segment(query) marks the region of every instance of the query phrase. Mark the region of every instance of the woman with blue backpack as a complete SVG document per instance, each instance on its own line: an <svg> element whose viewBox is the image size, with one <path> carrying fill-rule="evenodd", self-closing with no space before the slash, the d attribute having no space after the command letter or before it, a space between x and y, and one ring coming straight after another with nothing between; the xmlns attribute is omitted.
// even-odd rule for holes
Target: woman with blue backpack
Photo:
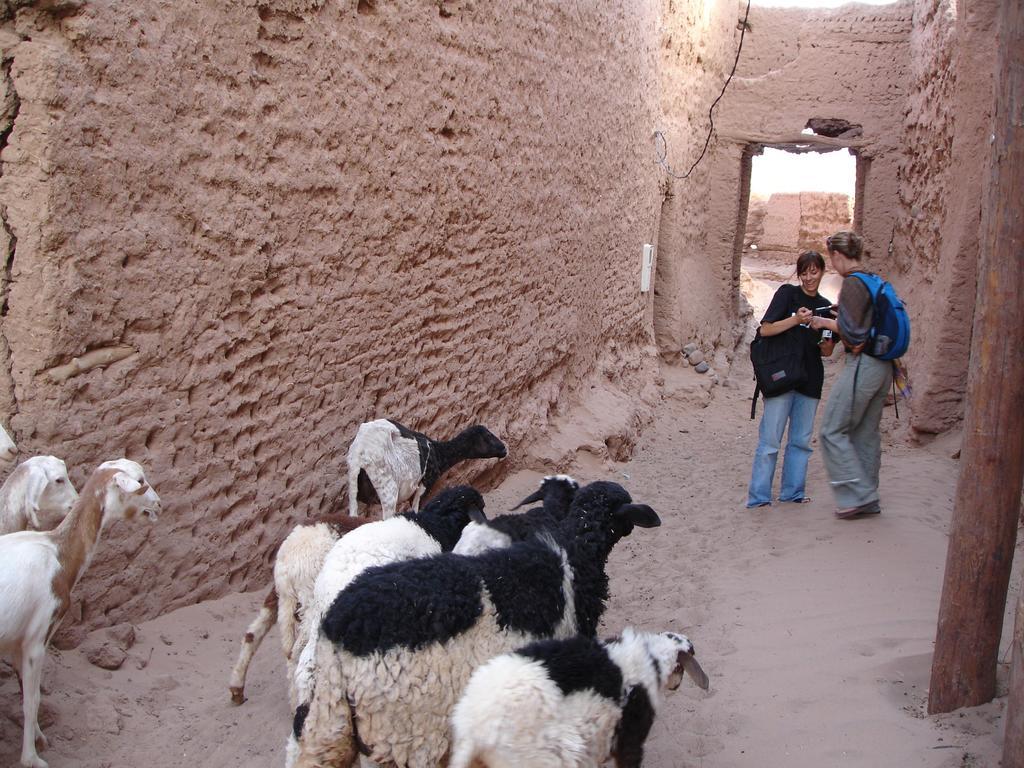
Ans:
<svg viewBox="0 0 1024 768"><path fill-rule="evenodd" d="M846 363L833 384L823 416L820 432L822 455L838 507L835 517L843 519L880 513L879 480L881 449L880 421L884 404L893 376L893 361L905 352L909 339L909 321L904 308L890 285L877 275L861 270L863 243L858 234L842 230L826 239L827 252L832 266L843 277L836 318L813 318L811 327L830 330L839 337L847 350Z"/></svg>
<svg viewBox="0 0 1024 768"><path fill-rule="evenodd" d="M834 341L811 327L811 321L815 314L831 314L831 302L817 291L825 272L825 259L816 251L804 251L797 259L796 270L800 285L785 283L778 288L762 319L755 345L761 339L789 335L789 341L799 353L799 375L791 388L779 393L765 391L763 414L760 424L758 444L754 456L746 506L750 508L771 506L773 478L782 440L788 424L788 438L783 461L779 501L800 503L810 501L805 492L807 468L812 449L813 423L822 392L824 373L821 357L833 354Z"/></svg>

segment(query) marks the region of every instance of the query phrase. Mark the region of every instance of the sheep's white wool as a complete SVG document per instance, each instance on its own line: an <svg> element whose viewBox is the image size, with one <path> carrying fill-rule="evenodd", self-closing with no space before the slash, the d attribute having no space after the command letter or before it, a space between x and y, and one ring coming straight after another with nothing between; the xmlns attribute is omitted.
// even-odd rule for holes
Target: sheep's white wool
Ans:
<svg viewBox="0 0 1024 768"><path fill-rule="evenodd" d="M0 487L0 535L26 529L49 530L57 526L71 509L78 497L68 475L65 462L54 456L37 456L26 460L16 467Z"/></svg>
<svg viewBox="0 0 1024 768"><path fill-rule="evenodd" d="M626 692L639 686L645 690L652 709L657 710L662 689L676 687L681 679L680 654L688 654L693 665L690 673L700 687L706 687L707 678L692 659L693 646L685 636L669 632L659 634L641 633L627 627L620 638L603 643L606 654L621 672L621 699L613 700L588 687L565 694L552 679L548 667L538 659L511 653L493 659L475 670L451 716L453 749L450 768L468 768L478 759L491 768L503 768L522 765L554 768L558 766L598 766L610 759L619 729L637 728L621 721Z"/></svg>
<svg viewBox="0 0 1024 768"><path fill-rule="evenodd" d="M295 678L299 701L311 704L300 745L289 744L290 767L320 768L351 763L335 761L348 754L354 737L345 724L351 720L348 701L352 703L351 715L357 720L360 741L373 749L369 759L382 765L391 762L411 768L436 766L449 750L448 718L473 670L489 658L516 649L538 638L521 632L503 630L498 622L497 611L485 587L481 594L482 614L469 630L444 643L434 642L416 651L401 647L365 656L353 656L320 637L318 622L310 626L310 638L302 652ZM561 558L563 574L562 588L565 599L562 617L552 637L562 639L577 634L572 575L566 552L547 536L544 540ZM315 589L314 601L321 605L322 594ZM326 563L317 585L328 569ZM324 679L340 681L325 685ZM362 527L358 532L383 524ZM345 671L339 678L338 667Z"/></svg>
<svg viewBox="0 0 1024 768"><path fill-rule="evenodd" d="M403 516L364 525L346 535L331 547L315 580L310 601L304 615L299 637L303 647L292 675L294 691L298 701L306 701L316 673L316 648L320 622L337 595L362 572L369 567L438 554L442 551L439 543L419 526Z"/></svg>
<svg viewBox="0 0 1024 768"><path fill-rule="evenodd" d="M359 740L371 747L370 759L379 764L393 763L411 768L435 768L449 749L448 718L474 668L493 657L520 647L536 638L517 632L501 631L495 608L485 590L483 597L483 614L470 630L443 644L435 642L417 651L399 647L380 654L358 657L338 649L324 638L313 644L317 674L312 691L309 710L300 742L289 746L296 768L322 768L351 765L355 751L348 701L357 720Z"/></svg>
<svg viewBox="0 0 1024 768"><path fill-rule="evenodd" d="M486 524L471 522L464 528L459 540L453 550L454 554L470 556L478 555L492 549L498 549L508 547L513 543L509 535L493 528Z"/></svg>
<svg viewBox="0 0 1024 768"><path fill-rule="evenodd" d="M358 503L357 499L359 470L364 470L372 483L381 503L382 517L386 519L395 515L399 506L408 502L413 511L417 511L424 489L420 483L423 475L421 468L418 444L414 439L402 437L399 429L385 418L361 424L347 454L347 461L349 476L349 498L350 514L355 517L358 513Z"/></svg>
<svg viewBox="0 0 1024 768"><path fill-rule="evenodd" d="M490 660L474 672L453 712L451 720L454 751L449 768L468 768L474 759L481 759L490 768L513 768L519 766L550 768L599 765L610 752L617 722L622 715L618 704L590 690L579 691L565 696L540 662L511 653Z"/></svg>

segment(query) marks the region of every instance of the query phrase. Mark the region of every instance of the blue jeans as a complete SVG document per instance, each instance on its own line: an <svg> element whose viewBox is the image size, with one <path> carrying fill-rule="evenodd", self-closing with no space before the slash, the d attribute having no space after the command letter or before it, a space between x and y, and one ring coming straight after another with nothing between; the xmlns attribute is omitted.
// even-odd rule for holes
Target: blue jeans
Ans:
<svg viewBox="0 0 1024 768"><path fill-rule="evenodd" d="M789 435L783 463L779 501L798 501L804 498L807 468L811 452L811 439L815 414L820 400L791 391L781 395L764 399L764 407L759 429L759 442L754 456L751 479L748 492L747 507L754 507L770 503L772 499L772 487L778 455L787 423L789 424Z"/></svg>

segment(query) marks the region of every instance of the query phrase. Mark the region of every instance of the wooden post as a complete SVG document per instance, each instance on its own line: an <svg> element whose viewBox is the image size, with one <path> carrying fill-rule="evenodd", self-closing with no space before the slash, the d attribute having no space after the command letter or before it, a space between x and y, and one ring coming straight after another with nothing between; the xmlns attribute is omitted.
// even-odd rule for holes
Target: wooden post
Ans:
<svg viewBox="0 0 1024 768"><path fill-rule="evenodd" d="M1024 768L1024 577L1022 577L1021 592L1018 600L1012 646L1012 661L1011 678L1007 710L1005 718L1005 734L1003 755L1001 764L1002 768Z"/></svg>
<svg viewBox="0 0 1024 768"><path fill-rule="evenodd" d="M929 714L985 703L994 697L998 651L1014 549L1024 465L1024 206L1024 22L1024 1L1001 0L990 181L984 206L976 311L974 320L961 460L939 615L928 702Z"/></svg>

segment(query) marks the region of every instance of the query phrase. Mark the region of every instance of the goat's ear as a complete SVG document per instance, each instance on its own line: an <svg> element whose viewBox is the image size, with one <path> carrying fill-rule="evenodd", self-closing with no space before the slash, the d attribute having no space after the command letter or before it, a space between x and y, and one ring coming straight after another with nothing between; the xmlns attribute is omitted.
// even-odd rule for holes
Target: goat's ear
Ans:
<svg viewBox="0 0 1024 768"><path fill-rule="evenodd" d="M41 524L38 515L40 498L46 487L48 480L45 474L37 467L31 467L25 479L22 491L23 495L20 500L27 518L33 529L40 530Z"/></svg>
<svg viewBox="0 0 1024 768"><path fill-rule="evenodd" d="M535 492L526 497L511 509L517 509L527 504L542 501L544 495L543 488L538 488Z"/></svg>
<svg viewBox="0 0 1024 768"><path fill-rule="evenodd" d="M620 507L615 513L619 517L624 519L639 527L646 528L651 528L660 526L661 522L659 516L650 506L642 504L627 504Z"/></svg>
<svg viewBox="0 0 1024 768"><path fill-rule="evenodd" d="M692 652L680 651L677 656L677 666L681 665L683 669L686 673L697 686L704 690L708 690L709 686L709 681L708 677L696 660Z"/></svg>
<svg viewBox="0 0 1024 768"><path fill-rule="evenodd" d="M136 493L141 489L144 494L145 486L132 478L124 472L118 472L114 478L117 485L122 492L127 495Z"/></svg>
<svg viewBox="0 0 1024 768"><path fill-rule="evenodd" d="M143 481L139 486L133 493L133 495L140 496L144 495L149 489L148 485Z"/></svg>

